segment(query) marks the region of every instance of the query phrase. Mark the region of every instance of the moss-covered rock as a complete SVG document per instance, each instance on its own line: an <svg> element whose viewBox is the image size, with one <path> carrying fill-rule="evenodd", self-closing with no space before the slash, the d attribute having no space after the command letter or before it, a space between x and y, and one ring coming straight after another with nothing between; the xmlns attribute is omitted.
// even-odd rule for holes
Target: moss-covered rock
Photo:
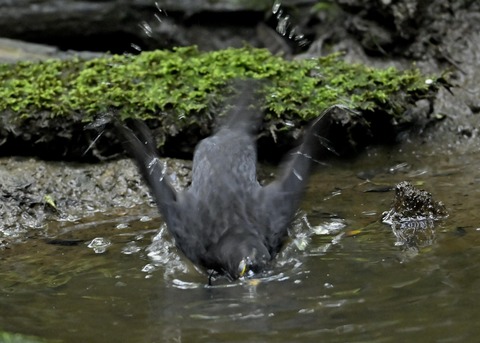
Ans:
<svg viewBox="0 0 480 343"><path fill-rule="evenodd" d="M73 137L69 128L79 128L83 124L108 111L115 110L124 118L134 117L151 120L155 126L161 127L160 144L164 143L169 137L188 132L193 126L206 134L223 98L229 93L225 87L231 79L250 78L269 80L265 84L265 121L270 132L274 134L279 131L293 131L292 127L316 117L326 107L335 104L344 104L368 116L362 125L369 125L378 118L382 122L388 122L392 125L403 121L402 115L419 99L432 97L438 86L438 79L421 75L417 69L402 71L392 68L378 70L363 65L345 63L338 54L316 59L288 61L265 50L247 47L210 52L201 52L194 47L185 47L169 51L160 50L142 53L136 56L128 55L117 55L87 60L77 58L69 60L51 60L40 62L21 62L14 65L0 65L0 109L1 117L0 140L18 137L24 141L39 140L46 143L55 140L55 136ZM348 118L344 124L353 126L359 123L359 118ZM48 131L58 133L53 137Z"/></svg>

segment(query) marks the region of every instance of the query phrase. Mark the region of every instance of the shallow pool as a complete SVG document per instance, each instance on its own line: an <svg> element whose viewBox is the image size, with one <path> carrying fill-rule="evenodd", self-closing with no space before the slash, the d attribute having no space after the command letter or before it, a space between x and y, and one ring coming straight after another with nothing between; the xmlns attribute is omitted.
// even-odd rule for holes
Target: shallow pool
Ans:
<svg viewBox="0 0 480 343"><path fill-rule="evenodd" d="M257 280L242 280L232 283L220 279L207 287L207 277L179 255L154 208L146 206L129 209L115 209L74 222L50 222L45 232L46 237L34 235L26 242L0 252L0 330L64 342L262 342L406 342L472 342L477 340L480 332L477 322L480 312L476 302L480 295L480 217L479 210L480 154L428 153L405 147L401 148L372 148L353 160L333 161L318 170L312 178L304 204L292 231L292 239L269 271ZM382 212L389 210L393 199L392 187L405 179L433 194L434 199L443 201L450 214L448 218L435 224L433 241L415 249L400 245L389 226L381 222ZM50 244L53 237L65 245Z"/></svg>

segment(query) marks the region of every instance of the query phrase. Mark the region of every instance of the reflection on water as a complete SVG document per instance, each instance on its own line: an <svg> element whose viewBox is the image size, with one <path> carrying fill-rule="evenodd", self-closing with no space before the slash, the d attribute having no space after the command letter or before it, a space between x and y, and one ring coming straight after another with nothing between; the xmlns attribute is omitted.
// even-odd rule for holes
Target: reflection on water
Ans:
<svg viewBox="0 0 480 343"><path fill-rule="evenodd" d="M369 151L354 161L335 161L314 175L301 214L292 229L292 239L269 271L257 279L247 279L232 283L222 279L208 287L206 277L178 253L153 208L133 208L122 215L105 213L74 223L50 223L47 233L53 237L58 233L57 241L33 237L23 244L0 252L0 330L71 342L97 342L114 341L137 342L246 342L308 342L397 342L401 341L442 342L475 341L480 331L476 323L480 310L473 304L480 294L480 279L477 266L480 261L480 223L477 209L480 155L434 156L406 151L400 152L377 148ZM415 254L396 245L397 239L388 225L381 224L382 213L391 208L393 197L392 187L403 180L419 184L444 203L451 216L435 224L433 241L418 248ZM104 251L96 251L97 246L104 247Z"/></svg>

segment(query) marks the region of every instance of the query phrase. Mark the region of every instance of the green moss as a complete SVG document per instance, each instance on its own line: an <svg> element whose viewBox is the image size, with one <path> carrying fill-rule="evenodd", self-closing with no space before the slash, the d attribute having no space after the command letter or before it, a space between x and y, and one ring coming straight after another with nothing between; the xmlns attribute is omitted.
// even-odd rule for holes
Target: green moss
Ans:
<svg viewBox="0 0 480 343"><path fill-rule="evenodd" d="M57 342L61 342L58 340L48 340L37 337L27 335L12 333L1 331L0 332L0 342L5 343L40 343Z"/></svg>
<svg viewBox="0 0 480 343"><path fill-rule="evenodd" d="M225 94L225 86L230 79L239 78L269 79L266 95L266 115L270 118L287 117L307 120L317 116L326 106L341 103L361 111L380 111L399 117L410 103L436 90L436 82L426 83L426 78L416 70L399 71L393 68L379 70L358 64L349 64L343 61L339 54L313 60L288 61L265 50L252 48L230 49L212 52L200 52L194 47L184 47L169 51L144 52L137 56L118 55L88 60L74 59L65 61L51 60L40 62L21 62L15 65L0 65L0 111L11 111L22 117L27 117L35 113L47 111L52 116L67 116L73 113L78 114L86 121L110 109L118 109L123 117L151 118L166 112L173 116L176 123L187 123L197 115L207 112L212 103L220 101Z"/></svg>

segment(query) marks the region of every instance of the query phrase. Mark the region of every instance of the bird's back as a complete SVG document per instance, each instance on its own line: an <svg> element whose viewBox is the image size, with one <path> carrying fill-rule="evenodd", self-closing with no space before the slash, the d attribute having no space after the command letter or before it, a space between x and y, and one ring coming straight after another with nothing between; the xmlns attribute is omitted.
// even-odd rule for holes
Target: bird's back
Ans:
<svg viewBox="0 0 480 343"><path fill-rule="evenodd" d="M205 249L215 246L225 235L232 234L233 231L240 236L253 235L260 237L255 220L258 216L254 212L256 208L256 200L261 187L257 180L256 166L257 160L255 129L262 118L260 110L254 106L254 97L253 92L241 91L241 98L237 98L229 114L223 124L215 134L201 141L197 146L194 154L191 186L182 194L179 200L182 207L186 208L179 223L192 236L196 236Z"/></svg>

